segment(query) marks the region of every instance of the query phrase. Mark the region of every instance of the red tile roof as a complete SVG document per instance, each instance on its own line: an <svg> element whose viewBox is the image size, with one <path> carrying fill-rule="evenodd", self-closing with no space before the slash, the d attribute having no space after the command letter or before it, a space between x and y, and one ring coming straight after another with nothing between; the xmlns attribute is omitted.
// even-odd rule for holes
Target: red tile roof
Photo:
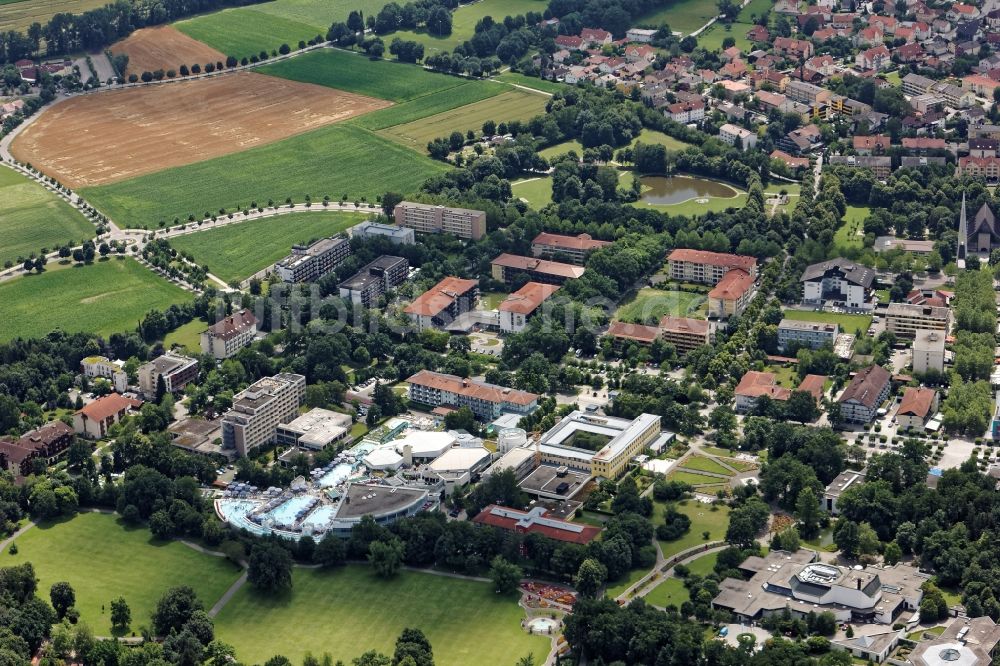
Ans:
<svg viewBox="0 0 1000 666"><path fill-rule="evenodd" d="M422 370L407 379L408 383L479 399L485 401L495 403L505 402L523 405L529 405L540 397L536 394L463 378L452 375Z"/></svg>
<svg viewBox="0 0 1000 666"><path fill-rule="evenodd" d="M100 398L86 405L75 413L84 415L87 419L95 421L103 421L110 417L130 408L138 408L143 404L142 401L124 397L115 392Z"/></svg>
<svg viewBox="0 0 1000 666"><path fill-rule="evenodd" d="M532 242L533 245L543 245L552 247L557 249L564 249L586 251L597 249L612 244L608 241L596 240L587 234L582 234L575 236L554 234L543 232L537 235Z"/></svg>
<svg viewBox="0 0 1000 666"><path fill-rule="evenodd" d="M628 340L633 340L641 343L650 344L660 336L661 332L659 328L652 326L617 321L610 324L607 334L616 338Z"/></svg>
<svg viewBox="0 0 1000 666"><path fill-rule="evenodd" d="M559 541L581 544L587 544L598 536L602 530L598 527L569 522L549 517L546 511L537 516L537 512L525 512L490 504L471 520L475 523L523 533L538 533Z"/></svg>
<svg viewBox="0 0 1000 666"><path fill-rule="evenodd" d="M407 314L412 314L424 316L436 316L449 307L461 296L478 285L478 280L466 279L455 277L446 277L433 287L422 294L403 310Z"/></svg>
<svg viewBox="0 0 1000 666"><path fill-rule="evenodd" d="M754 283L754 279L745 271L740 269L734 269L726 273L723 277L709 293L707 297L732 301L737 300L743 296L747 291L751 289Z"/></svg>
<svg viewBox="0 0 1000 666"><path fill-rule="evenodd" d="M746 372L741 379L734 392L735 395L756 398L766 395L773 400L787 401L791 394L791 390L780 386L776 382L776 376L772 373L755 371L751 370Z"/></svg>
<svg viewBox="0 0 1000 666"><path fill-rule="evenodd" d="M802 379L799 385L795 390L807 392L813 395L817 402L821 400L823 392L823 387L828 377L821 375L808 374Z"/></svg>
<svg viewBox="0 0 1000 666"><path fill-rule="evenodd" d="M248 309L244 309L219 321L208 328L208 332L214 337L226 340L230 339L249 328L256 325L257 321L252 312Z"/></svg>
<svg viewBox="0 0 1000 666"><path fill-rule="evenodd" d="M668 260L727 267L732 268L739 268L751 274L755 268L757 263L754 257L682 248L672 250L668 256Z"/></svg>
<svg viewBox="0 0 1000 666"><path fill-rule="evenodd" d="M891 138L883 135L874 135L872 136L853 136L853 146L855 150L864 149L870 150L878 147L884 149L890 148Z"/></svg>
<svg viewBox="0 0 1000 666"><path fill-rule="evenodd" d="M521 314L530 314L555 292L559 290L558 286L533 282L529 282L522 288L508 296L499 306L499 310Z"/></svg>
<svg viewBox="0 0 1000 666"><path fill-rule="evenodd" d="M497 265L518 270L525 270L570 279L576 279L581 277L586 269L582 267L564 263L504 253L500 255L491 262L492 265Z"/></svg>
<svg viewBox="0 0 1000 666"><path fill-rule="evenodd" d="M915 416L924 419L929 415L936 393L934 390L927 388L907 388L904 392L898 412L899 416Z"/></svg>
<svg viewBox="0 0 1000 666"><path fill-rule="evenodd" d="M709 330L709 321L682 317L676 317L668 315L662 318L659 323L659 328L666 332L706 336Z"/></svg>

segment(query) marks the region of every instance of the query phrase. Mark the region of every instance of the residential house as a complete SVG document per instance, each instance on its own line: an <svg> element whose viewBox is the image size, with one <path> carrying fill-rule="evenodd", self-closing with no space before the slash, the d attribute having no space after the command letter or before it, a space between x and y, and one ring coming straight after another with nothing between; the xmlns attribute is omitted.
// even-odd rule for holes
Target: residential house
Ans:
<svg viewBox="0 0 1000 666"><path fill-rule="evenodd" d="M94 439L100 439L106 437L111 426L117 423L131 411L141 407L142 401L124 397L117 393L112 393L106 396L101 397L86 405L74 414L74 429L77 434Z"/></svg>
<svg viewBox="0 0 1000 666"><path fill-rule="evenodd" d="M900 429L921 430L929 418L936 412L938 405L938 397L937 392L929 388L916 388L910 387L905 389L896 417L897 424Z"/></svg>
<svg viewBox="0 0 1000 666"><path fill-rule="evenodd" d="M888 49L884 45L880 45L860 52L856 55L855 62L856 66L866 70L881 71L887 68L891 63L891 55Z"/></svg>
<svg viewBox="0 0 1000 666"><path fill-rule="evenodd" d="M853 148L859 155L866 156L874 154L884 154L890 146L891 141L890 137L883 135L874 135L870 136L853 136Z"/></svg>
<svg viewBox="0 0 1000 666"><path fill-rule="evenodd" d="M612 34L604 30L595 28L583 28L580 33L580 37L584 44L589 48L598 48L605 45L610 45L612 41Z"/></svg>
<svg viewBox="0 0 1000 666"><path fill-rule="evenodd" d="M203 353L211 355L220 360L227 359L234 355L241 349L251 343L257 332L257 319L249 309L243 309L217 322L201 333L200 338L200 346Z"/></svg>
<svg viewBox="0 0 1000 666"><path fill-rule="evenodd" d="M527 326L529 320L538 310L542 304L546 300L559 290L558 286L532 282L528 282L522 288L508 296L499 306L500 324L500 330L505 333L519 333Z"/></svg>
<svg viewBox="0 0 1000 666"><path fill-rule="evenodd" d="M776 37L772 43L773 49L777 53L796 60L805 59L812 57L814 53L814 48L811 41L785 37Z"/></svg>
<svg viewBox="0 0 1000 666"><path fill-rule="evenodd" d="M862 424L871 422L874 418L878 409L888 399L891 387L891 377L889 372L880 366L872 365L857 372L841 395L837 402L840 406L840 417L845 422Z"/></svg>
<svg viewBox="0 0 1000 666"><path fill-rule="evenodd" d="M479 297L479 281L474 279L464 279L451 276L443 279L439 283L416 298L404 311L418 332L429 329L446 327L461 315L474 309Z"/></svg>
<svg viewBox="0 0 1000 666"><path fill-rule="evenodd" d="M915 332L912 347L912 369L915 374L921 375L931 372L944 373L945 351L945 333L939 330L920 329Z"/></svg>
<svg viewBox="0 0 1000 666"><path fill-rule="evenodd" d="M783 151L776 148L769 156L771 160L778 160L784 163L789 168L793 170L804 169L809 168L810 164L810 159L803 157L794 157Z"/></svg>

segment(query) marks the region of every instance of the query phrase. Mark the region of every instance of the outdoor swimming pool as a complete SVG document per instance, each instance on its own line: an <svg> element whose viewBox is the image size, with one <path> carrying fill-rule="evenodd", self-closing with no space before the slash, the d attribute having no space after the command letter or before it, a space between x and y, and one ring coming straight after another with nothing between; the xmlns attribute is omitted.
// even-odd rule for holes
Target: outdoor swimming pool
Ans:
<svg viewBox="0 0 1000 666"><path fill-rule="evenodd" d="M307 495L292 497L292 498L271 510L267 515L274 518L276 524L290 526L294 524L297 514L315 501L314 497Z"/></svg>
<svg viewBox="0 0 1000 666"><path fill-rule="evenodd" d="M303 522L302 527L314 531L326 528L334 516L336 508L334 505L324 505L311 512Z"/></svg>
<svg viewBox="0 0 1000 666"><path fill-rule="evenodd" d="M331 470L322 476L317 481L318 485L323 488L338 486L349 478L355 466L349 463L342 463L337 465Z"/></svg>

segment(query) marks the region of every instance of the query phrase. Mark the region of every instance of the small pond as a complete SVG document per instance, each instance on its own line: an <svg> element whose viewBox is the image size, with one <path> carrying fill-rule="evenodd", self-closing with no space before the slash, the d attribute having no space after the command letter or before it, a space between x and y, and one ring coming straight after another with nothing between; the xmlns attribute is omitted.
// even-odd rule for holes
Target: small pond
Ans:
<svg viewBox="0 0 1000 666"><path fill-rule="evenodd" d="M669 177L659 176L641 176L642 192L641 201L650 204L678 204L692 199L707 198L732 198L738 195L737 191L732 187L723 183L694 177L674 175Z"/></svg>

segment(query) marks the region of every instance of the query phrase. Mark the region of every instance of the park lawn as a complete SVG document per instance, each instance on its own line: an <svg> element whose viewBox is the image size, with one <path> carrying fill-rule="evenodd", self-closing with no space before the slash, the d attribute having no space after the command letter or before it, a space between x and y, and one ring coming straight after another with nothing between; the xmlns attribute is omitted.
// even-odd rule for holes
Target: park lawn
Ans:
<svg viewBox="0 0 1000 666"><path fill-rule="evenodd" d="M175 345L182 347L187 353L197 354L201 354L200 339L200 334L208 327L208 323L202 319L193 319L193 320L166 334L163 345L166 349L170 349Z"/></svg>
<svg viewBox="0 0 1000 666"><path fill-rule="evenodd" d="M544 112L549 97L543 94L516 89L512 89L487 99L432 115L407 123L392 126L378 132L381 136L423 153L429 142L436 138L447 137L456 130L464 135L469 129L479 133L485 121L500 122L518 120L524 121Z"/></svg>
<svg viewBox="0 0 1000 666"><path fill-rule="evenodd" d="M526 200L531 207L536 209L540 209L552 202L552 189L551 178L547 177L537 177L511 182L511 188L514 196Z"/></svg>
<svg viewBox="0 0 1000 666"><path fill-rule="evenodd" d="M721 461L726 464L741 472L749 471L758 468L759 465L747 461L724 457L720 457Z"/></svg>
<svg viewBox="0 0 1000 666"><path fill-rule="evenodd" d="M834 235L834 251L839 254L845 253L849 250L862 250L864 243L863 224L870 211L870 207L848 206L844 217L843 222Z"/></svg>
<svg viewBox="0 0 1000 666"><path fill-rule="evenodd" d="M87 623L96 635L111 636L110 615L109 607L112 599L123 596L130 607L133 632L143 625L149 626L151 614L158 600L169 588L184 585L192 587L208 610L240 576L240 570L224 558L203 554L179 542L154 540L146 527L125 528L114 515L88 512L79 514L71 520L35 526L16 539L18 553L12 556L5 551L0 556L1 567L31 562L39 579L38 594L47 600L51 584L60 581L70 582L76 593L76 606L83 622Z"/></svg>
<svg viewBox="0 0 1000 666"><path fill-rule="evenodd" d="M497 23L501 23L505 17L521 15L531 12L543 13L547 7L545 0L480 0L473 3L458 6L452 13L452 31L450 35L441 37L428 34L425 30L401 30L384 37L387 47L394 38L416 41L425 46L425 57L444 51L451 51L474 36L476 24L486 16L491 16Z"/></svg>
<svg viewBox="0 0 1000 666"><path fill-rule="evenodd" d="M361 10L367 15L376 13L385 4L385 0L275 0L245 7L231 8L186 19L173 24L178 30L227 54L239 57L255 54L262 50L271 51L286 43L295 48L300 40L309 40L319 35L324 37L332 22L345 20L351 10Z"/></svg>
<svg viewBox="0 0 1000 666"><path fill-rule="evenodd" d="M319 211L297 212L233 224L172 238L169 242L177 251L188 253L200 265L207 265L212 273L228 283L245 279L290 254L293 244L307 244L311 241L336 235L368 218L367 213Z"/></svg>
<svg viewBox="0 0 1000 666"><path fill-rule="evenodd" d="M688 516L692 520L690 530L678 540L672 541L659 541L664 558L669 558L687 549L713 541L720 541L724 538L728 526L730 509L726 506L715 506L697 501L689 500L685 503L675 505L676 510ZM661 524L665 504L657 502L654 505L653 525ZM705 531L709 531L709 538L705 540L701 534Z"/></svg>
<svg viewBox="0 0 1000 666"><path fill-rule="evenodd" d="M335 49L321 49L262 67L256 71L262 73L299 82L315 84L395 102L402 102L467 84L467 79L430 71L416 65L386 60L373 60L359 53Z"/></svg>
<svg viewBox="0 0 1000 666"><path fill-rule="evenodd" d="M769 12L773 7L773 2L770 0L751 0L747 5L740 10L736 18L737 21L743 23L753 23L758 18Z"/></svg>
<svg viewBox="0 0 1000 666"><path fill-rule="evenodd" d="M752 51L752 42L746 38L746 33L752 28L754 24L738 22L726 25L717 22L696 37L699 46L711 52L717 52L722 50L723 41L728 37L732 37L735 42L735 46L745 53Z"/></svg>
<svg viewBox="0 0 1000 666"><path fill-rule="evenodd" d="M727 476L733 476L732 472L711 458L694 454L683 461L680 467L690 469L720 474Z"/></svg>
<svg viewBox="0 0 1000 666"><path fill-rule="evenodd" d="M720 480L718 477L711 476L684 471L674 467L667 475L667 480L683 482L693 486L717 484Z"/></svg>
<svg viewBox="0 0 1000 666"><path fill-rule="evenodd" d="M669 605L673 605L679 608L682 603L689 600L689 592L681 579L674 577L669 577L664 579L657 586L644 596L644 600L649 604L660 607L665 607Z"/></svg>
<svg viewBox="0 0 1000 666"><path fill-rule="evenodd" d="M639 136L632 140L629 146L633 147L640 142L647 145L661 145L669 150L676 151L682 151L692 146L694 144L687 143L659 131L646 129L641 132Z"/></svg>
<svg viewBox="0 0 1000 666"><path fill-rule="evenodd" d="M717 8L715 4L701 0L669 0L661 6L638 18L632 23L644 26L649 25L658 27L663 24L667 24L672 31L680 32L686 35L700 28L717 14Z"/></svg>
<svg viewBox="0 0 1000 666"><path fill-rule="evenodd" d="M317 655L328 651L334 660L348 662L370 649L392 655L394 641L405 627L419 628L428 636L438 666L464 666L468 664L508 666L530 652L539 657L548 654L549 638L532 636L519 627L524 614L513 597L495 595L490 584L404 570L389 580L377 577L368 566L354 565L330 571L295 568L292 591L283 595L260 594L247 585L238 591L215 619L216 637L234 646L242 661L258 664L279 653L300 664L307 650Z"/></svg>
<svg viewBox="0 0 1000 666"><path fill-rule="evenodd" d="M51 264L45 272L17 278L0 284L0 342L19 337L39 337L57 328L69 332L90 332L103 335L134 330L143 316L151 310L165 310L168 306L193 300L191 294L161 278L132 259L115 257L86 266L63 266Z"/></svg>
<svg viewBox="0 0 1000 666"><path fill-rule="evenodd" d="M901 79L900 74L898 70L893 70L885 74L885 78L887 82L891 85L895 87L901 87Z"/></svg>
<svg viewBox="0 0 1000 666"><path fill-rule="evenodd" d="M495 79L506 83L528 87L543 92L554 94L567 89L568 85L554 81L550 81L535 77L531 77L517 72L507 71L492 77Z"/></svg>
<svg viewBox="0 0 1000 666"><path fill-rule="evenodd" d="M864 332L870 327L872 316L866 315L826 312L817 312L809 310L784 310L783 315L786 319L838 324L844 333L854 334L858 330Z"/></svg>
<svg viewBox="0 0 1000 666"><path fill-rule="evenodd" d="M301 203L308 193L315 201L327 196L335 199L343 195L354 201L364 198L373 201L386 191L413 192L429 177L444 172L448 167L350 124L335 124L265 146L108 185L87 189L84 194L91 204L124 226L155 228L159 222L220 209L237 210L256 200L261 205L269 199L282 203L288 197Z"/></svg>
<svg viewBox="0 0 1000 666"><path fill-rule="evenodd" d="M727 449L715 446L702 446L701 451L708 454L721 457L730 457L734 455L734 451Z"/></svg>
<svg viewBox="0 0 1000 666"><path fill-rule="evenodd" d="M546 159L552 159L552 158L572 151L576 153L578 157L582 157L584 149L581 143L577 139L561 142L545 148L539 151L538 154Z"/></svg>
<svg viewBox="0 0 1000 666"><path fill-rule="evenodd" d="M655 324L666 315L704 318L706 298L704 295L681 291L642 288L631 300L621 305L614 315L614 319L630 323L641 323L649 325Z"/></svg>
<svg viewBox="0 0 1000 666"><path fill-rule="evenodd" d="M77 210L53 193L12 169L0 168L0 248L0 266L8 261L17 262L18 258L25 258L33 253L38 254L43 247L50 251L59 245L67 244L76 245L95 235L96 227Z"/></svg>
<svg viewBox="0 0 1000 666"><path fill-rule="evenodd" d="M614 599L625 592L629 588L650 572L650 569L640 569L632 569L623 577L612 585L606 586L605 596L610 599Z"/></svg>

